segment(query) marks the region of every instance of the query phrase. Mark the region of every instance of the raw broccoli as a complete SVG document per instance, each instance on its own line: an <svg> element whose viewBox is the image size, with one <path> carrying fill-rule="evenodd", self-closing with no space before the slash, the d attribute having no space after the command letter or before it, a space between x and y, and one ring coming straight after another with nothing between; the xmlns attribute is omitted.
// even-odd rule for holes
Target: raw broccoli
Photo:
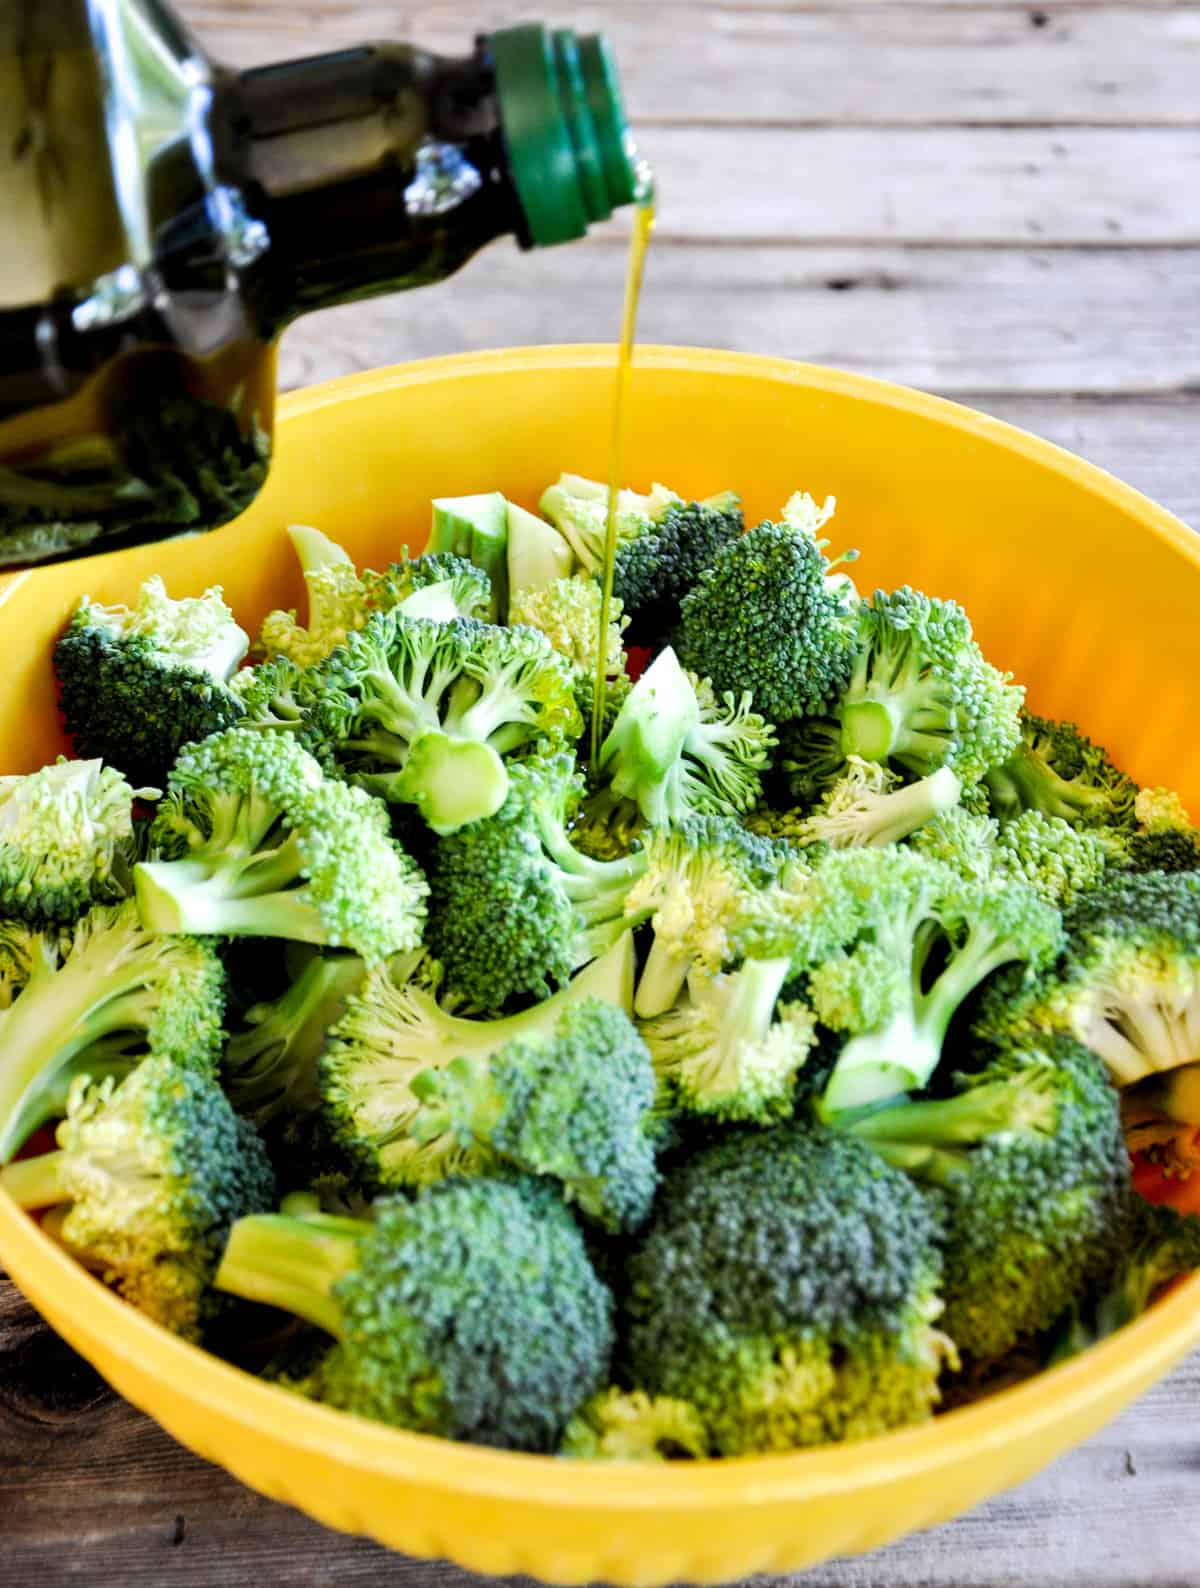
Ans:
<svg viewBox="0 0 1200 1588"><path fill-rule="evenodd" d="M1078 1297L1059 1324L1052 1341L1048 1365L1063 1361L1105 1338L1139 1317L1169 1282L1200 1268L1200 1216L1180 1214L1169 1206L1153 1205L1135 1197L1130 1206L1121 1252L1115 1266L1103 1269L1088 1294Z"/></svg>
<svg viewBox="0 0 1200 1588"><path fill-rule="evenodd" d="M613 1338L611 1297L592 1269L581 1233L554 1190L540 1183L490 1178L449 1182L424 1189L414 1201L391 1199L374 1204L371 1219L305 1219L270 1214L241 1220L234 1227L216 1279L217 1286L244 1298L279 1306L321 1326L339 1342L320 1370L321 1399L334 1406L395 1426L494 1447L547 1452L555 1450L571 1413L605 1382Z"/></svg>
<svg viewBox="0 0 1200 1588"><path fill-rule="evenodd" d="M42 934L19 920L0 919L0 1010L8 1009L29 978L34 965L41 956ZM71 932L60 928L58 935L64 948L71 942Z"/></svg>
<svg viewBox="0 0 1200 1588"><path fill-rule="evenodd" d="M1191 1064L1200 1052L1200 872L1118 876L1081 897L1066 917L1067 945L1060 964L1023 992L1000 980L985 996L975 1029L990 1040L1021 1040L1030 1033L1060 1032L1074 1036L1101 1057L1116 1085L1126 1087L1156 1072Z"/></svg>
<svg viewBox="0 0 1200 1588"><path fill-rule="evenodd" d="M933 1325L941 1310L938 1220L930 1201L902 1174L855 1140L788 1123L765 1133L736 1134L698 1153L666 1180L647 1231L629 1264L627 1362L631 1380L653 1395L671 1396L694 1404L716 1453L727 1456L861 1438L925 1419L939 1400L938 1377L954 1350Z"/></svg>
<svg viewBox="0 0 1200 1588"><path fill-rule="evenodd" d="M684 666L711 680L717 691L750 692L755 709L777 723L830 710L850 680L857 624L844 588L828 579L831 566L808 526L765 521L722 547L682 602L678 649Z"/></svg>
<svg viewBox="0 0 1200 1588"><path fill-rule="evenodd" d="M1097 1275L1111 1271L1119 1251L1131 1198L1129 1162L1122 1136L1118 1096L1094 1055L1070 1039L1052 1038L1035 1048L1001 1053L974 1074L956 1076L956 1090L949 1098L897 1103L851 1123L848 1128L893 1164L942 1189L946 1212L943 1326L966 1356L989 1359L1001 1356L1023 1337L1046 1330Z"/></svg>
<svg viewBox="0 0 1200 1588"><path fill-rule="evenodd" d="M1116 862L1136 872L1161 871L1166 872L1200 870L1200 831L1193 827L1189 816L1178 795L1163 788L1144 788L1137 795L1133 804L1138 828L1127 836L1116 857ZM1101 837L1111 840L1115 835L1104 833Z"/></svg>
<svg viewBox="0 0 1200 1588"><path fill-rule="evenodd" d="M101 759L122 771L133 783L161 787L181 746L233 725L245 711L229 683L249 647L249 638L236 623L217 586L198 598L168 598L161 578L153 576L141 586L135 607L104 607L84 597L54 648L54 667L66 729L80 757Z"/></svg>
<svg viewBox="0 0 1200 1588"><path fill-rule="evenodd" d="M493 1016L518 996L546 997L583 965L607 949L627 929L626 902L630 888L646 867L641 854L600 862L581 854L570 842L567 829L583 788L569 753L512 764L509 771L509 795L499 812L440 840L431 867L430 949L444 967L446 992L455 1003L473 1012Z"/></svg>
<svg viewBox="0 0 1200 1588"><path fill-rule="evenodd" d="M832 706L811 708L818 714L791 726L784 738L784 765L795 797L812 801L843 774L850 754L891 766L909 777L924 777L947 766L965 783L978 780L989 769L1005 761L1017 744L1023 691L984 659L965 613L956 602L927 596L906 586L890 593L877 591L870 603L859 603L849 683Z"/></svg>
<svg viewBox="0 0 1200 1588"><path fill-rule="evenodd" d="M657 648L680 621L682 599L694 588L703 572L711 566L718 552L744 532L744 520L739 499L730 491L698 502L670 503L655 520L646 519L640 533L619 543L614 563L613 591L631 617L630 642Z"/></svg>
<svg viewBox="0 0 1200 1588"><path fill-rule="evenodd" d="M627 894L624 908L631 923L641 922L649 912L654 937L639 981L634 1010L640 1018L662 1014L674 1004L694 967L711 975L735 957L734 941L739 923L763 891L793 862L789 846L753 835L728 816L699 816L686 819L678 828L653 830L646 835L642 863L645 869Z"/></svg>
<svg viewBox="0 0 1200 1588"><path fill-rule="evenodd" d="M686 673L670 646L662 651L630 691L601 747L594 773L599 785L584 809L588 821L632 828L639 819L650 827L677 825L694 814L737 815L751 809L760 797L762 774L776 740L772 726L751 709L750 694L716 696L708 683Z"/></svg>
<svg viewBox="0 0 1200 1588"><path fill-rule="evenodd" d="M552 1032L517 1038L492 1056L465 1055L416 1076L411 1089L421 1103L408 1131L421 1144L450 1136L461 1149L475 1149L523 1171L557 1181L567 1201L613 1233L635 1231L648 1215L657 1183L650 1114L655 1095L655 1076L646 1047L628 1016L610 1002L592 998L571 1003L560 1015Z"/></svg>
<svg viewBox="0 0 1200 1588"><path fill-rule="evenodd" d="M271 937L350 948L370 962L415 947L422 939L428 888L422 873L390 837L386 808L362 791L325 777L316 761L288 736L265 736L248 729L232 729L185 750L170 777L168 797L156 818L154 835L165 858L138 864L133 875L142 923L152 932Z"/></svg>
<svg viewBox="0 0 1200 1588"><path fill-rule="evenodd" d="M546 635L553 647L573 665L581 714L586 718L590 712L599 640L599 626L602 592L598 582L583 575L573 575L533 590L515 590L510 598L509 626L525 625ZM617 706L625 698L630 686L625 667L622 635L627 624L619 598L613 600L605 642L607 698Z"/></svg>
<svg viewBox="0 0 1200 1588"><path fill-rule="evenodd" d="M466 561L482 571L488 580L488 617L494 622L503 621L509 598L507 556L509 532L509 509L504 497L498 491L479 495L435 499L432 504L432 521L427 553Z"/></svg>
<svg viewBox="0 0 1200 1588"><path fill-rule="evenodd" d="M460 1055L489 1057L509 1043L552 1034L566 1008L587 998L602 998L631 1013L634 955L631 934L626 934L606 954L585 969L559 993L519 1014L493 1021L463 1019L448 1013L437 1001L440 968L433 962L383 967L371 972L359 993L349 996L344 1016L334 1027L318 1066L324 1113L332 1143L353 1166L362 1182L375 1188L417 1184L481 1165L482 1154L460 1148L448 1137L422 1147L408 1131L418 1105L410 1083L424 1070L442 1067Z"/></svg>
<svg viewBox="0 0 1200 1588"><path fill-rule="evenodd" d="M1001 823L996 839L994 874L998 882L1015 879L1024 881L1046 901L1062 909L1070 908L1080 896L1100 886L1106 875L1114 851L1099 832L1076 828L1059 817L1049 817L1030 809L1014 820Z"/></svg>
<svg viewBox="0 0 1200 1588"><path fill-rule="evenodd" d="M593 1461L661 1461L671 1459L703 1459L710 1454L707 1436L698 1411L687 1402L664 1396L649 1397L644 1391L624 1391L614 1386L601 1391L575 1413L565 1431L558 1454L571 1459Z"/></svg>
<svg viewBox="0 0 1200 1588"><path fill-rule="evenodd" d="M604 567L609 493L606 485L564 472L557 481L543 492L539 505L541 510L567 541L582 571L591 576L599 575ZM679 497L665 487L655 483L647 496L625 489L617 493L616 533L618 546L650 534L670 507L683 505Z"/></svg>
<svg viewBox="0 0 1200 1588"><path fill-rule="evenodd" d="M133 799L158 797L158 789L132 789L121 773L97 760L60 760L26 776L0 777L0 913L38 926L73 922L94 905L117 902L130 891L132 859L136 846L133 822Z"/></svg>
<svg viewBox="0 0 1200 1588"><path fill-rule="evenodd" d="M832 848L883 847L900 841L923 825L957 807L963 784L949 767L943 767L916 782L898 788L901 779L885 767L851 755L844 775L825 793L817 807L795 823L789 837L801 845L825 844Z"/></svg>
<svg viewBox="0 0 1200 1588"><path fill-rule="evenodd" d="M188 937L160 938L141 927L133 900L115 908L97 907L78 922L68 941L45 933L30 941L28 978L10 1006L0 1013L0 1164L6 1163L39 1126L62 1113L72 1080L82 1072L99 1081L107 1074L124 1075L149 1052L207 1073L215 1073L223 1039L224 981L220 963L209 946Z"/></svg>
<svg viewBox="0 0 1200 1588"><path fill-rule="evenodd" d="M71 1204L56 1231L63 1244L90 1267L96 1268L126 1299L173 1332L197 1340L212 1309L210 1286L230 1228L238 1217L267 1210L274 1202L273 1177L266 1154L252 1127L238 1118L214 1078L153 1053L118 1084L111 1075L97 1085L80 1075L72 1085L57 1135L58 1151L12 1163L0 1173L0 1184L20 1205L32 1209Z"/></svg>
<svg viewBox="0 0 1200 1588"><path fill-rule="evenodd" d="M1054 721L1022 710L1019 737L1006 757L986 770L984 780L994 814L1007 821L1032 808L1047 816L1057 816L1073 825L1133 831L1137 785L1116 767L1106 751L1091 741L1072 723Z"/></svg>
<svg viewBox="0 0 1200 1588"><path fill-rule="evenodd" d="M735 970L714 975L690 974L684 998L666 1012L642 1023L641 1029L663 1089L662 1107L727 1120L766 1124L792 1113L796 1076L805 1063L816 1039L813 1012L801 1003L780 1002L792 969L788 958L770 960L747 959Z"/></svg>
<svg viewBox="0 0 1200 1588"><path fill-rule="evenodd" d="M824 1025L849 1035L820 1104L825 1116L927 1085L936 1070L950 1023L964 1001L999 967L1016 961L1035 973L1056 958L1063 941L1061 916L1026 886L1015 881L1001 889L966 882L946 866L903 847L834 851L821 862L800 897L800 905L781 933L789 941L794 971L807 971L812 1004Z"/></svg>
<svg viewBox="0 0 1200 1588"><path fill-rule="evenodd" d="M906 841L906 847L929 859L946 865L965 881L989 885L995 877L999 823L989 815L969 809L960 803L957 807L934 818L914 831Z"/></svg>
<svg viewBox="0 0 1200 1588"><path fill-rule="evenodd" d="M368 970L362 959L350 953L315 953L278 998L251 1006L228 1040L222 1063L222 1080L233 1106L261 1129L312 1113L320 1104L316 1065L329 1030L345 1011L346 999L361 988Z"/></svg>
<svg viewBox="0 0 1200 1588"><path fill-rule="evenodd" d="M529 628L505 629L468 620L441 622L410 618L396 610L376 615L305 679L308 725L349 777L390 802L415 804L435 831L445 832L496 813L507 795L507 775L501 756L520 750L556 749L578 736L583 726L575 700L573 671L544 636Z"/></svg>

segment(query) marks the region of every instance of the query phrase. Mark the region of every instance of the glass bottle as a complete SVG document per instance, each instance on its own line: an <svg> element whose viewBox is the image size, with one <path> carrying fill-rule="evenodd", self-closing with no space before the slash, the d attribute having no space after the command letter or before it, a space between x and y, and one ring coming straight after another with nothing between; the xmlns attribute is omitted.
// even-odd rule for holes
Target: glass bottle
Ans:
<svg viewBox="0 0 1200 1588"><path fill-rule="evenodd" d="M401 44L376 44L238 73L212 65L174 16L155 0L0 0L0 567L25 566L219 526L238 514L257 494L270 462L275 388L275 343L290 321L312 309L445 279L491 240L510 233L526 249L571 240L637 197L636 156L605 39L526 25L479 38L470 53L447 59Z"/></svg>

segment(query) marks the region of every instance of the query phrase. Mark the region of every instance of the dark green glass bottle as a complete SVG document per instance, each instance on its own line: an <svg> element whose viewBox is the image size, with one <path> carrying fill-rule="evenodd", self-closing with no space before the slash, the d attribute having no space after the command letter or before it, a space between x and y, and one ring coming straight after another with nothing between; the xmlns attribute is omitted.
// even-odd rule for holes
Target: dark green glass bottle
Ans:
<svg viewBox="0 0 1200 1588"><path fill-rule="evenodd" d="M270 466L276 341L291 320L312 309L445 279L490 241L508 233L527 249L571 240L637 197L638 166L605 40L526 25L483 37L463 57L445 58L399 44L379 44L236 74L212 65L173 16L154 0L19 0L0 7L0 115L12 120L0 139L0 567L29 565L218 526L235 516L254 498Z"/></svg>

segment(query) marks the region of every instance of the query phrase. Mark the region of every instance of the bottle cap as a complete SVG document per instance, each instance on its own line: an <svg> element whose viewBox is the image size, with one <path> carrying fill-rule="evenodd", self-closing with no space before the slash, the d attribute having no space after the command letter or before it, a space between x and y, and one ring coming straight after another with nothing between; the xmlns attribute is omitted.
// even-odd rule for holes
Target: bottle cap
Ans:
<svg viewBox="0 0 1200 1588"><path fill-rule="evenodd" d="M512 178L524 214L531 246L546 246L584 236L590 225L607 219L615 208L634 202L638 192L635 145L625 119L615 67L606 38L597 34L580 38L571 29L552 32L537 24L496 31L487 41L494 65L497 95Z"/></svg>

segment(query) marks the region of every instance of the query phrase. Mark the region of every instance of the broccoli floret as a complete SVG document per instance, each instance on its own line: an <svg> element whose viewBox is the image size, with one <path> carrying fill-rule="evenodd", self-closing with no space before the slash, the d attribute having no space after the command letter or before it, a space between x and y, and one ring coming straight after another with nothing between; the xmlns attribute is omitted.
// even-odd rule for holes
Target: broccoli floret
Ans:
<svg viewBox="0 0 1200 1588"><path fill-rule="evenodd" d="M591 576L600 575L604 565L609 491L606 485L564 472L555 484L544 491L539 503L540 509L567 541L582 571ZM655 483L647 496L625 489L618 492L616 520L617 547L650 534L670 507L683 505L678 495Z"/></svg>
<svg viewBox="0 0 1200 1588"><path fill-rule="evenodd" d="M674 1004L694 967L711 975L734 956L733 942L739 923L756 902L760 891L776 881L792 860L789 846L753 835L728 816L699 816L686 819L677 829L648 832L643 851L644 873L635 881L624 902L628 920L639 923L649 913L654 936L637 989L634 1012L645 1019L663 1013Z"/></svg>
<svg viewBox="0 0 1200 1588"><path fill-rule="evenodd" d="M132 855L136 847L132 811L134 798L157 799L158 789L132 789L121 773L97 760L60 760L26 776L0 777L0 913L36 926L71 923L94 905L117 902L129 892Z"/></svg>
<svg viewBox="0 0 1200 1588"><path fill-rule="evenodd" d="M591 1461L661 1461L671 1459L702 1459L711 1454L703 1423L695 1407L684 1401L664 1396L650 1396L639 1390L628 1392L611 1386L597 1394L573 1416L564 1433L559 1455L571 1459Z"/></svg>
<svg viewBox="0 0 1200 1588"><path fill-rule="evenodd" d="M980 884L990 884L995 876L999 823L987 814L970 810L961 804L926 823L912 833L907 841L907 847L927 858L947 866L965 881Z"/></svg>
<svg viewBox="0 0 1200 1588"><path fill-rule="evenodd" d="M696 1407L716 1453L727 1456L861 1438L926 1419L938 1400L938 1376L954 1351L933 1326L941 1310L938 1222L933 1206L904 1174L852 1139L788 1123L764 1133L736 1134L698 1153L666 1180L646 1234L629 1262L627 1354L631 1379L650 1394L683 1399Z"/></svg>
<svg viewBox="0 0 1200 1588"><path fill-rule="evenodd" d="M493 1447L549 1452L555 1450L571 1413L605 1382L613 1338L611 1297L592 1269L581 1233L554 1190L537 1182L486 1179L447 1182L423 1190L414 1201L391 1199L374 1204L371 1220L306 1220L271 1214L242 1220L234 1227L215 1283L237 1296L282 1307L326 1329L339 1343L320 1371L321 1395L327 1403L391 1425Z"/></svg>
<svg viewBox="0 0 1200 1588"><path fill-rule="evenodd" d="M776 723L828 711L850 681L857 625L844 589L829 579L830 566L811 530L806 525L763 522L721 548L682 602L678 650L685 666L710 680L718 691L750 692L755 708Z"/></svg>
<svg viewBox="0 0 1200 1588"><path fill-rule="evenodd" d="M783 932L790 937L793 969L809 973L809 992L821 1022L849 1036L820 1104L825 1116L927 1085L936 1070L949 1024L965 1000L999 967L1018 961L1033 973L1051 963L1063 942L1061 916L1026 886L1015 881L1001 889L966 882L947 867L903 847L834 851L821 862L800 897L800 906Z"/></svg>
<svg viewBox="0 0 1200 1588"><path fill-rule="evenodd" d="M732 492L697 502L669 504L656 520L646 520L640 533L619 543L614 563L613 589L630 618L630 642L657 648L680 621L682 599L694 586L722 548L742 535L745 526L740 502Z"/></svg>
<svg viewBox="0 0 1200 1588"><path fill-rule="evenodd" d="M1192 1063L1200 1051L1200 873L1121 875L1079 898L1066 917L1067 947L1059 965L1022 993L1001 980L987 992L975 1027L981 1037L993 1040L1021 1040L1029 1033L1061 1032L1073 1036L1100 1056L1117 1086L1128 1086L1156 1072Z"/></svg>
<svg viewBox="0 0 1200 1588"><path fill-rule="evenodd" d="M642 1023L641 1029L663 1089L662 1107L723 1120L766 1124L792 1113L796 1078L815 1042L814 1014L804 1004L781 1002L781 995L790 975L790 962L786 958L771 960L746 959L736 970L714 975L690 974L685 996L670 1010Z"/></svg>
<svg viewBox="0 0 1200 1588"><path fill-rule="evenodd" d="M391 802L415 804L435 831L446 832L497 812L508 791L503 755L536 748L556 749L578 736L583 724L575 701L573 669L544 636L529 628L505 629L466 620L443 622L409 618L397 610L376 615L305 679L308 726L339 766L360 785Z"/></svg>
<svg viewBox="0 0 1200 1588"><path fill-rule="evenodd" d="M232 729L188 748L178 759L154 831L165 859L139 863L133 877L143 925L154 932L276 937L322 945L347 946L370 962L415 947L422 939L428 888L422 873L391 838L386 808L362 791L325 777L316 761L288 736L265 736L246 729Z"/></svg>
<svg viewBox="0 0 1200 1588"><path fill-rule="evenodd" d="M521 995L545 998L579 968L610 947L625 930L628 891L646 867L641 854L600 862L581 854L570 842L567 828L583 787L568 753L511 765L508 797L500 812L440 840L431 867L430 949L444 967L446 992L460 1007L490 1016Z"/></svg>
<svg viewBox="0 0 1200 1588"><path fill-rule="evenodd" d="M901 779L884 767L850 755L845 773L824 795L819 805L805 818L796 821L790 838L803 846L822 844L832 848L881 847L896 843L929 822L957 807L963 784L948 766L904 787L897 787Z"/></svg>
<svg viewBox="0 0 1200 1588"><path fill-rule="evenodd" d="M1048 1356L1051 1364L1063 1361L1112 1334L1140 1316L1169 1282L1200 1268L1200 1216L1180 1214L1168 1205L1153 1205L1135 1197L1130 1208L1121 1252L1115 1266L1104 1270L1087 1295L1079 1298L1060 1322Z"/></svg>
<svg viewBox="0 0 1200 1588"><path fill-rule="evenodd" d="M368 970L362 959L352 954L315 953L278 999L252 1005L244 1014L240 1028L231 1033L223 1058L222 1077L228 1095L236 1109L263 1130L279 1121L313 1113L320 1103L316 1066L329 1030L345 1011L346 999L361 988Z"/></svg>
<svg viewBox="0 0 1200 1588"><path fill-rule="evenodd" d="M450 1137L422 1146L408 1134L418 1104L410 1083L424 1070L443 1067L459 1055L489 1057L509 1043L552 1034L565 1008L589 997L602 998L631 1013L634 957L631 934L626 934L606 954L586 968L558 994L520 1013L495 1021L464 1019L448 1013L437 1001L440 966L427 961L415 966L380 967L369 975L360 992L348 998L344 1017L334 1026L319 1065L323 1107L332 1144L354 1165L361 1181L375 1188L417 1184L481 1166L482 1154L461 1148Z"/></svg>
<svg viewBox="0 0 1200 1588"><path fill-rule="evenodd" d="M1120 844L1113 862L1137 873L1156 871L1170 872L1200 870L1200 830L1194 828L1179 795L1162 788L1144 788L1136 795L1134 806L1137 828L1131 834L1104 832L1099 837Z"/></svg>
<svg viewBox="0 0 1200 1588"><path fill-rule="evenodd" d="M84 597L54 649L54 667L66 729L80 758L99 758L122 771L135 784L162 786L181 746L233 725L244 714L244 706L228 685L249 646L249 636L236 624L218 586L195 598L169 599L161 579L154 575L142 585L134 608L104 607Z"/></svg>
<svg viewBox="0 0 1200 1588"><path fill-rule="evenodd" d="M112 1075L95 1085L83 1074L72 1085L57 1135L58 1151L22 1160L0 1172L0 1185L25 1208L71 1204L57 1231L64 1245L113 1284L128 1301L175 1333L197 1340L212 1309L210 1286L229 1230L236 1219L273 1206L274 1186L269 1160L252 1128L238 1118L214 1078L153 1053L117 1085Z"/></svg>
<svg viewBox="0 0 1200 1588"><path fill-rule="evenodd" d="M460 1056L445 1066L420 1073L411 1084L420 1106L408 1130L422 1144L449 1136L462 1148L493 1155L517 1169L558 1181L567 1201L613 1233L636 1230L648 1215L657 1183L650 1114L655 1095L654 1073L646 1047L628 1016L611 1003L595 998L574 1002L561 1013L552 1033L516 1039L491 1056Z"/></svg>
<svg viewBox="0 0 1200 1588"><path fill-rule="evenodd" d="M1070 908L1079 897L1101 885L1107 872L1112 851L1100 834L1075 828L1059 817L1049 817L1030 809L1014 820L1001 824L996 839L995 880L1022 879L1044 899L1059 908Z"/></svg>
<svg viewBox="0 0 1200 1588"><path fill-rule="evenodd" d="M665 648L631 689L601 747L594 773L599 785L585 807L585 819L617 828L635 827L638 819L650 827L673 826L696 814L736 816L752 808L760 797L762 774L776 740L772 726L751 709L750 694L728 694L718 700L707 680L698 680L682 669L673 649Z"/></svg>
<svg viewBox="0 0 1200 1588"><path fill-rule="evenodd" d="M109 1074L124 1075L149 1052L188 1067L214 1074L223 1041L224 981L221 965L210 947L188 937L161 938L142 928L132 899L116 908L98 907L79 920L68 940L43 933L30 941L27 979L10 1006L0 1013L0 1164L6 1163L38 1127L62 1113L72 1080L82 1072L98 1081Z"/></svg>
<svg viewBox="0 0 1200 1588"><path fill-rule="evenodd" d="M966 1356L985 1359L1000 1357L1024 1337L1046 1330L1096 1276L1112 1269L1123 1235L1130 1197L1130 1172L1120 1124L1119 1098L1094 1055L1070 1039L1054 1038L1026 1051L1002 1053L975 1074L956 1076L956 1091L947 1099L900 1102L850 1124L849 1128L894 1164L941 1189L947 1211L943 1326Z"/></svg>
<svg viewBox="0 0 1200 1588"><path fill-rule="evenodd" d="M33 966L41 956L42 934L18 920L0 919L0 1010L8 1009L29 978ZM59 935L64 948L70 944L72 934L61 928Z"/></svg>
<svg viewBox="0 0 1200 1588"><path fill-rule="evenodd" d="M831 709L791 726L784 738L784 766L797 799L812 800L843 774L849 755L889 765L909 777L924 777L947 766L965 783L977 780L1011 754L1019 739L1018 718L1024 692L983 658L964 610L955 602L928 596L906 586L891 593L877 591L870 603L859 603L849 684Z"/></svg>
<svg viewBox="0 0 1200 1588"><path fill-rule="evenodd" d="M583 575L572 575L536 589L514 591L509 604L509 626L528 626L544 634L557 652L566 657L574 669L577 695L583 716L590 711L598 648L602 589L596 581ZM630 688L625 666L622 635L627 623L619 599L614 599L605 640L607 699L619 706Z"/></svg>
<svg viewBox="0 0 1200 1588"><path fill-rule="evenodd" d="M1035 810L1047 816L1057 816L1075 826L1113 828L1132 832L1138 786L1116 767L1106 751L1091 741L1072 723L1053 721L1022 710L1019 738L1005 759L987 769L984 780L993 813L1003 820L1012 820L1026 810Z"/></svg>

